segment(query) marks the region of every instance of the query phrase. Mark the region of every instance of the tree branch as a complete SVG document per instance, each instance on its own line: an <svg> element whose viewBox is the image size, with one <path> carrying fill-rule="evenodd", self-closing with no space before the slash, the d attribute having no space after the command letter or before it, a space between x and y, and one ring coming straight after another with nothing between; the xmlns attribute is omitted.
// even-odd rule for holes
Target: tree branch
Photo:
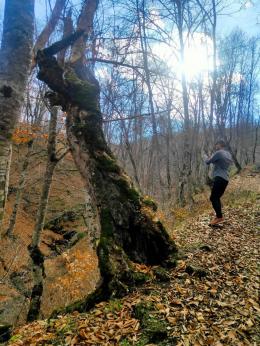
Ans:
<svg viewBox="0 0 260 346"><path fill-rule="evenodd" d="M76 31L76 32L68 36L61 40L56 42L50 46L40 51L42 52L47 56L51 56L57 54L57 53L71 45L86 32L82 30L78 31ZM37 53L37 55L38 57L38 54L39 50ZM37 57L36 58L37 61Z"/></svg>

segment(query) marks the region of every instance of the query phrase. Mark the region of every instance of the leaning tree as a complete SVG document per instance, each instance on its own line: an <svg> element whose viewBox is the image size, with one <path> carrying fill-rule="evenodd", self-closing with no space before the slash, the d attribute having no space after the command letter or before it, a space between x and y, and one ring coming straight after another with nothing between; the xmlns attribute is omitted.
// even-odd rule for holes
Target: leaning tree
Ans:
<svg viewBox="0 0 260 346"><path fill-rule="evenodd" d="M101 280L96 290L82 302L77 305L77 309L85 310L101 299L106 299L112 296L120 296L127 293L129 289L136 281L136 276L131 262L145 263L151 265L170 263L170 259L175 257L177 249L161 222L156 219L150 209L154 209L155 205L152 201L144 199L135 188L131 180L118 164L116 159L107 144L102 129L102 116L100 108L100 91L99 84L90 68L85 62L85 41L91 35L93 28L93 19L98 6L98 0L86 0L83 5L75 33L45 49L38 51L36 59L39 69L38 78L47 84L51 90L47 95L51 105L60 105L67 115L66 130L71 152L77 167L83 178L89 195L93 218L89 223L95 229L98 239L97 252L101 276ZM60 51L71 44L71 59L63 66L59 65L55 56Z"/></svg>

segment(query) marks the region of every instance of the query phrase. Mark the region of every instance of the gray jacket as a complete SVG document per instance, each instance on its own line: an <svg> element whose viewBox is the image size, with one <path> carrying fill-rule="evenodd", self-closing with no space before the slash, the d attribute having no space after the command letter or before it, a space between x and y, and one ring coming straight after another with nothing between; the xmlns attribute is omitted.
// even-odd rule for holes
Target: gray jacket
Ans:
<svg viewBox="0 0 260 346"><path fill-rule="evenodd" d="M218 176L228 181L229 179L229 169L231 164L233 163L231 155L228 151L227 151L223 149L216 151L211 158L210 158L205 161L208 165L212 163L214 166L212 176L214 178Z"/></svg>

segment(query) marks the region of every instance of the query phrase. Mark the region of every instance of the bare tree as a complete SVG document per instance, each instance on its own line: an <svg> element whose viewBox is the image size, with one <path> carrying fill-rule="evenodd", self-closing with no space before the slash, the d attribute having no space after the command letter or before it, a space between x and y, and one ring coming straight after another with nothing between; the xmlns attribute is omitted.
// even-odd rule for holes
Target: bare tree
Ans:
<svg viewBox="0 0 260 346"><path fill-rule="evenodd" d="M152 219L143 208L145 201L134 188L130 179L117 163L115 158L105 141L102 129L102 118L99 103L99 85L92 72L84 63L84 55L85 43L82 36L72 48L72 62L66 66L64 71L59 65L53 55L68 44L68 40L58 42L52 46L39 52L37 56L37 60L40 70L38 77L47 83L54 92L49 98L52 104L60 104L67 113L67 135L73 157L78 168L87 185L90 195L99 215L101 231L100 239L97 251L102 281L93 294L80 306L83 310L97 301L113 296L119 296L128 292L129 286L135 282L135 278L130 259L136 262L143 262L149 264L160 264L176 253L176 247L161 223ZM80 34L80 30L85 29L85 36L89 36L93 28L93 20L98 5L98 1L93 0L84 2L81 14L78 21L78 31L72 38Z"/></svg>
<svg viewBox="0 0 260 346"><path fill-rule="evenodd" d="M0 144L0 227L3 219L4 210L8 188L9 169L11 160L11 140L13 131L18 118L20 114L21 108L26 87L26 83L30 66L34 24L34 0L26 0L22 2L18 0L10 0L5 2L4 26L3 29L2 44L0 52Z"/></svg>

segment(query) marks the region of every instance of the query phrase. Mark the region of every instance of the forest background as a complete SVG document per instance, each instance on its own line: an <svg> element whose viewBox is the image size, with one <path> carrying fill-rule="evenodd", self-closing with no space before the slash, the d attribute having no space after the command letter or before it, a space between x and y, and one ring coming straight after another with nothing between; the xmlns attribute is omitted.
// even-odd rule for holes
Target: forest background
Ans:
<svg viewBox="0 0 260 346"><path fill-rule="evenodd" d="M87 40L87 50L84 61L95 74L99 82L101 91L100 98L104 134L108 144L124 169L132 178L138 190L150 200L155 199L162 210L170 215L175 208L184 213L185 208L192 210L196 205L197 195L204 190L210 173L204 163L203 157L212 153L215 141L220 138L225 140L234 160L233 175L247 165L257 165L259 161L259 69L260 65L259 36L259 4L253 1L183 1L180 7L177 1L113 1L105 0L100 3L94 19L93 30ZM1 254L3 269L3 291L12 293L3 300L3 319L13 324L26 319L32 282L27 264L28 260L27 249L36 220L36 227L46 227L40 248L47 259L46 263L48 275L44 285L44 298L53 297L51 303L43 305L42 315L47 317L53 307L61 307L83 296L87 289L91 292L97 280L96 262L88 241L80 239L93 231L90 226L91 212L88 208L88 192L77 171L69 151L65 130L66 112L50 107L45 97L47 86L36 79L36 68L31 72L20 117L12 136L13 146L13 155L7 212L1 229L10 236L19 235L23 241L14 246L10 239L4 239L5 254ZM75 1L39 1L36 5L36 34L33 41L42 48L38 35L56 14L55 25L44 40L44 46L49 45L72 32L72 27L76 25L82 3ZM57 159L53 165L50 159L51 137L55 143L55 154ZM84 268L78 269L81 256L91 258ZM74 261L67 269L67 252L70 247ZM72 51L68 50L57 55L61 62L69 56ZM73 283L76 288L67 293L64 301L65 288ZM58 13L53 12L56 2L61 5ZM93 282L89 284L89 272L92 272ZM44 196L42 185L48 187ZM24 223L29 215L30 223ZM67 277L63 278L65 266ZM71 225L76 219L79 223Z"/></svg>

